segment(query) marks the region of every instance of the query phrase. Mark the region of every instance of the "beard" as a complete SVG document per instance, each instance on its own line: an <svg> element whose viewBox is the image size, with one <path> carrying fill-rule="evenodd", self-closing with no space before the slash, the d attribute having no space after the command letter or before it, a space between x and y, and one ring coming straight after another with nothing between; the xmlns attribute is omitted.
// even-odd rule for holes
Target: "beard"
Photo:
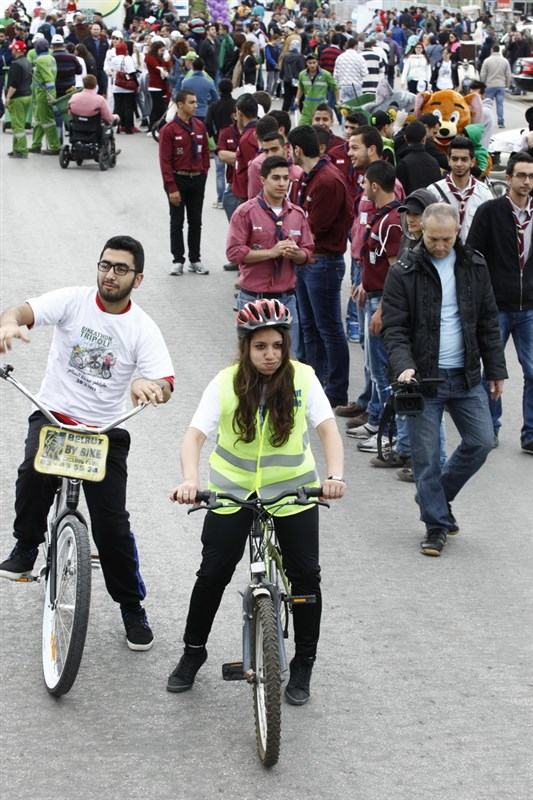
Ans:
<svg viewBox="0 0 533 800"><path fill-rule="evenodd" d="M98 291L102 300L109 303L119 303L128 298L132 291L134 282L136 277L135 273L130 284L124 287L113 289L105 287L104 283L106 279L105 277L98 279Z"/></svg>

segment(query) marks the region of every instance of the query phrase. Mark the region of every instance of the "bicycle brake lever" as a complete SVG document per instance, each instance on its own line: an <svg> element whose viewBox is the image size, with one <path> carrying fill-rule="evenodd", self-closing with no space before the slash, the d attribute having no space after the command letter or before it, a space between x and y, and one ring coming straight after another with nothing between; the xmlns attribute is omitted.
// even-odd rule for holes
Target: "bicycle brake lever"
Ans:
<svg viewBox="0 0 533 800"><path fill-rule="evenodd" d="M213 510L224 507L223 503L218 502L211 504L202 504L196 505L186 511L189 514L199 510Z"/></svg>

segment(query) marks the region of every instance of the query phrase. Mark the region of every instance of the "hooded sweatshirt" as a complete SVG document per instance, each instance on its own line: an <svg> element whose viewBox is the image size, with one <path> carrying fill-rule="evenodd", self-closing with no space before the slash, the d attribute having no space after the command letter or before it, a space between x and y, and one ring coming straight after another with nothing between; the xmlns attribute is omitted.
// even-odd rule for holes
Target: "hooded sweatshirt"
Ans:
<svg viewBox="0 0 533 800"><path fill-rule="evenodd" d="M466 125L464 131L465 135L473 142L475 155L478 166L483 174L489 166L489 155L487 150L482 144L482 140L485 132L484 127L481 123Z"/></svg>

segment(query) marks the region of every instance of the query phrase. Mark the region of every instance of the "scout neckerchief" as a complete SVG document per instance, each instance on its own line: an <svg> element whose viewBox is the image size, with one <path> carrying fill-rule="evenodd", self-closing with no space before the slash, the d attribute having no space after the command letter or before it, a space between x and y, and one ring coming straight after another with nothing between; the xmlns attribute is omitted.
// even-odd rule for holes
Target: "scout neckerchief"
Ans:
<svg viewBox="0 0 533 800"><path fill-rule="evenodd" d="M396 199L378 209L366 227L361 250L361 258L369 249L369 241L372 229L377 222L384 217L389 214L392 210L400 205L400 201Z"/></svg>
<svg viewBox="0 0 533 800"><path fill-rule="evenodd" d="M193 123L189 124L185 123L177 114L174 119L175 123L187 132L188 132L191 138L192 156L193 161L201 161L201 157L199 151L194 130Z"/></svg>
<svg viewBox="0 0 533 800"><path fill-rule="evenodd" d="M301 185L298 203L302 207L306 198L306 192L308 186L319 171L331 161L327 155L322 155L319 159L316 165L311 170L309 173L304 173L304 176Z"/></svg>
<svg viewBox="0 0 533 800"><path fill-rule="evenodd" d="M257 200L259 205L262 209L275 223L275 233L277 241L283 241L286 237L282 230L283 222L290 211L290 207L289 207L278 215L270 206L265 199L263 191L257 195ZM273 272L274 281L281 275L283 260L283 256L279 256L275 259L275 266Z"/></svg>
<svg viewBox="0 0 533 800"><path fill-rule="evenodd" d="M524 234L525 230L530 223L533 216L533 211L531 199L528 202L527 208L523 209L525 213L525 219L523 223L520 221L519 216L509 196L507 195L516 226L516 232L520 269L523 270L525 265L526 256L525 249L525 238Z"/></svg>
<svg viewBox="0 0 533 800"><path fill-rule="evenodd" d="M446 185L451 193L457 200L459 204L459 217L460 227L462 227L464 219L466 204L474 192L475 191L476 183L475 179L471 176L469 185L465 188L466 194L463 194L456 186L448 174L445 178Z"/></svg>

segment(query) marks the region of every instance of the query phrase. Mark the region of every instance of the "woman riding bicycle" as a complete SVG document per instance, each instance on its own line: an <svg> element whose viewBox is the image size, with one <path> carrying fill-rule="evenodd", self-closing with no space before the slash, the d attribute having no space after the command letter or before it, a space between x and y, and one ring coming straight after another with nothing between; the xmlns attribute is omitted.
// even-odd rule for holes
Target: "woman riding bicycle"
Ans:
<svg viewBox="0 0 533 800"><path fill-rule="evenodd" d="M342 498L346 488L343 478L343 445L329 402L313 370L289 358L291 312L276 299L263 299L246 305L236 314L239 349L237 362L219 373L207 387L184 438L181 450L182 483L171 490L170 499L181 504L195 504L196 492L201 490L199 471L200 452L207 436L218 431L216 446L210 457L210 490L230 493L244 499L257 495L268 498L300 486L321 486L309 443L306 417L317 430L323 449L329 477L322 482L324 500ZM167 689L173 693L191 689L197 672L207 658L206 643L225 588L243 554L252 520L252 510L227 508L206 513L202 535L202 561L191 597L184 636L185 652L168 680ZM276 533L286 573L294 595L316 595L316 603L294 607L295 655L290 665L290 678L285 693L289 704L302 705L309 699L309 685L319 637L321 611L320 570L318 558L318 507L287 506L273 511Z"/></svg>

